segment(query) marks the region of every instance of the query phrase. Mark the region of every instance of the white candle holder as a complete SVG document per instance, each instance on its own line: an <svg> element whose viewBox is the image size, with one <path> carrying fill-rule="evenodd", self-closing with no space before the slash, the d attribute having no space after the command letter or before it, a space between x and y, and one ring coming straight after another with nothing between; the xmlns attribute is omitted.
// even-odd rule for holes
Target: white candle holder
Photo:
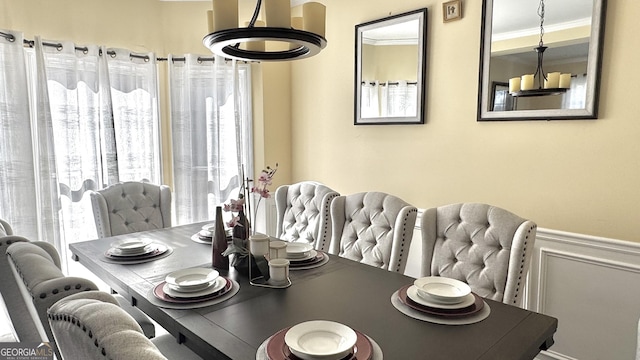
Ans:
<svg viewBox="0 0 640 360"><path fill-rule="evenodd" d="M283 289L291 286L291 281L288 270L285 272L286 280L276 282L270 281L269 266L265 255L269 255L269 236L262 234L254 234L249 239L249 284L256 286L277 289ZM255 276L252 272L254 258L260 275Z"/></svg>

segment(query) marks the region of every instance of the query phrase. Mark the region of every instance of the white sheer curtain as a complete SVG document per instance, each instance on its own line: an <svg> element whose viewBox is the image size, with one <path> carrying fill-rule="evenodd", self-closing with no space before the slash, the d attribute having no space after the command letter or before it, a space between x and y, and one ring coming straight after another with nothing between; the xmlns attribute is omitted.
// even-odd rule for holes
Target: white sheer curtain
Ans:
<svg viewBox="0 0 640 360"><path fill-rule="evenodd" d="M380 86L378 81L373 82L369 81L363 81L361 88L361 115L363 118L380 117L379 90Z"/></svg>
<svg viewBox="0 0 640 360"><path fill-rule="evenodd" d="M158 78L155 54L132 54L129 50L121 49L109 49L106 57L109 76L110 92L113 111L113 117L118 158L117 156L118 172L120 181L145 180L157 184L161 183L160 135L158 105Z"/></svg>
<svg viewBox="0 0 640 360"><path fill-rule="evenodd" d="M562 109L584 109L586 105L586 83L587 81L586 74L579 74L576 76L571 78L571 86L568 92L563 95L563 102Z"/></svg>
<svg viewBox="0 0 640 360"><path fill-rule="evenodd" d="M417 85L406 81L389 81L381 88L381 116L388 117L393 117L416 116L417 112Z"/></svg>
<svg viewBox="0 0 640 360"><path fill-rule="evenodd" d="M119 181L148 179L160 183L159 138L159 126L157 96L157 74L154 55L150 54L130 59L129 51L100 49L96 46L77 47L70 42L43 42L36 36L33 49L23 49L22 34L16 34L16 41L9 43L0 37L0 77L5 88L0 97L0 133L2 137L0 159L0 190L3 194L0 201L0 217L9 221L18 234L34 239L45 240L55 244L65 262L68 243L97 237L89 200L85 191L100 188Z"/></svg>
<svg viewBox="0 0 640 360"><path fill-rule="evenodd" d="M35 89L33 97L29 96L28 78L22 33L2 30L7 35L0 38L0 106L0 189L0 216L10 222L16 233L29 238L47 241L60 244L60 228L55 224L58 220L55 204L51 204L50 188L48 180L50 176L55 178L55 173L48 173L52 170L46 154L50 149L50 142L46 139L47 127L47 111L34 112L33 122L31 116L33 110L44 105L46 94L42 89ZM33 71L30 75L37 78L45 76L40 65L39 72ZM41 47L40 41L36 41L36 46ZM32 58L35 70L36 59Z"/></svg>
<svg viewBox="0 0 640 360"><path fill-rule="evenodd" d="M252 174L251 99L251 79L250 68L248 64L229 63L220 58L213 59L191 54L181 56L169 56L170 102L171 111L175 217L178 224L208 220L214 217L215 207L236 196L241 183L241 173L243 165L245 174Z"/></svg>

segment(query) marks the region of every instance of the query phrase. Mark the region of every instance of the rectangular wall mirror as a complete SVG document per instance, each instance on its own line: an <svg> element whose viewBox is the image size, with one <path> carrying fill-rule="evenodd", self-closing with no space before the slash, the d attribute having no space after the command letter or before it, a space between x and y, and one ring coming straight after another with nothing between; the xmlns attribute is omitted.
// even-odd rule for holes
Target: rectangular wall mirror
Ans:
<svg viewBox="0 0 640 360"><path fill-rule="evenodd" d="M424 124L425 100L427 8L417 10L361 24L355 27L356 44L355 63L355 125L395 124Z"/></svg>
<svg viewBox="0 0 640 360"><path fill-rule="evenodd" d="M606 0L520 0L483 0L483 17L480 62L480 75L478 97L478 121L503 120L597 119ZM542 72L548 79L539 77Z"/></svg>

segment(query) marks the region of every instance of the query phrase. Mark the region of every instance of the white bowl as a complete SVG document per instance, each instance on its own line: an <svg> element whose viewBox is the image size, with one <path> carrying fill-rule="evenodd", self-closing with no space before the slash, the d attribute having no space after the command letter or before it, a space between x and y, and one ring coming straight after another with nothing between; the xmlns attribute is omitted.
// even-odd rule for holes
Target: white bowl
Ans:
<svg viewBox="0 0 640 360"><path fill-rule="evenodd" d="M431 277L425 277L417 279L413 282L418 291L418 295L426 299L437 301L442 303L453 304L461 302L471 293L471 289L468 284L458 280L444 277L433 276Z"/></svg>
<svg viewBox="0 0 640 360"><path fill-rule="evenodd" d="M313 250L313 246L308 243L299 243L293 242L295 243L288 243L286 247L287 258L302 258L308 256L309 252Z"/></svg>
<svg viewBox="0 0 640 360"><path fill-rule="evenodd" d="M110 244L111 247L124 251L131 251L140 250L144 248L152 242L150 239L140 238L133 239L124 239L116 241Z"/></svg>
<svg viewBox="0 0 640 360"><path fill-rule="evenodd" d="M167 275L165 279L166 283L172 285L174 288L177 287L185 289L195 288L199 288L207 284L211 283L218 278L219 274L218 271L208 268L191 268L187 269L184 269L173 272Z"/></svg>
<svg viewBox="0 0 640 360"><path fill-rule="evenodd" d="M351 352L357 340L357 335L354 330L345 325L336 322L321 320L314 320L301 323L290 328L285 335L285 343L293 354L298 357L305 360L330 360L341 359Z"/></svg>

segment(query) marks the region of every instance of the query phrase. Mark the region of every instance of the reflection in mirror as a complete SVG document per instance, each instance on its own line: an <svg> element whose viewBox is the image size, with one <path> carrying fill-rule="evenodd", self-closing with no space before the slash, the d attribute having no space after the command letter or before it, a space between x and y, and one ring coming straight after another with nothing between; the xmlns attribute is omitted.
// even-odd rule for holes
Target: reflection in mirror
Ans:
<svg viewBox="0 0 640 360"><path fill-rule="evenodd" d="M560 1L530 0L484 0L480 82L478 110L478 120L547 119L574 119L597 118L597 108L604 20L605 0L564 0Z"/></svg>
<svg viewBox="0 0 640 360"><path fill-rule="evenodd" d="M425 64L426 8L362 24L356 26L355 124L379 124L424 123L424 94Z"/></svg>

